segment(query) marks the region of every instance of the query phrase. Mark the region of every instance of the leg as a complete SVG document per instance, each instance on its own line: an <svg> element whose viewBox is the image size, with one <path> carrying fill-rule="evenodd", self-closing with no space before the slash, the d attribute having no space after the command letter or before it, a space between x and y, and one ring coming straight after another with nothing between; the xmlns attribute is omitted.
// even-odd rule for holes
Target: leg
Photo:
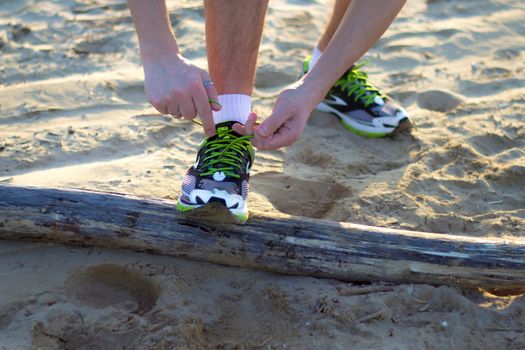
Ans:
<svg viewBox="0 0 525 350"><path fill-rule="evenodd" d="M332 37L336 31L347 9L351 2L351 0L335 0L335 2L330 19L327 25L323 34L317 44L317 46L320 51L324 51L329 43Z"/></svg>
<svg viewBox="0 0 525 350"><path fill-rule="evenodd" d="M254 160L254 155L251 143L247 136L241 136L233 131L234 122L246 123L251 109L251 99L257 58L268 0L205 0L206 22L206 40L210 75L214 82L219 95L219 101L222 105L222 110L213 113L217 131L216 135L203 143L197 155L196 162L188 171L182 183L182 193L179 198L178 209L185 212L205 206L209 203L222 203L238 221L245 222L248 217L247 197L249 185L249 171Z"/></svg>
<svg viewBox="0 0 525 350"><path fill-rule="evenodd" d="M205 0L206 22L206 39L209 69L210 75L216 86L223 109L219 113L215 113L215 122L218 123L230 120L238 121L244 123L251 109L251 96L253 89L256 65L268 0Z"/></svg>
<svg viewBox="0 0 525 350"><path fill-rule="evenodd" d="M320 103L316 109L336 115L347 129L359 135L367 137L383 137L394 133L410 126L408 114L400 105L383 94L369 82L366 73L359 70L360 66L352 66L332 88L324 101ZM318 42L309 61L305 61L303 68L305 73L313 68L329 44L337 30L345 14L353 2L349 0L335 0L333 11L324 32Z"/></svg>
<svg viewBox="0 0 525 350"><path fill-rule="evenodd" d="M206 41L210 75L214 81L219 94L227 94L236 93L251 95L252 91L259 46L260 44L268 0L205 0L206 20Z"/></svg>

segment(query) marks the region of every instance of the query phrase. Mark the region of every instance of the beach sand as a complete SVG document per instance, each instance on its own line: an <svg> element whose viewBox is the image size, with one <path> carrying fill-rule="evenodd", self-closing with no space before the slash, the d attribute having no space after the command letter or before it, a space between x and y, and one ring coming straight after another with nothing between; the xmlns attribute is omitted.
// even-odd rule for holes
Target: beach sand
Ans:
<svg viewBox="0 0 525 350"><path fill-rule="evenodd" d="M349 133L330 115L314 112L300 140L289 148L271 152L258 152L253 171L249 208L338 221L451 234L504 237L525 235L525 5L519 0L409 1L389 30L363 59L372 81L403 103L411 115L415 129L386 139L365 139ZM483 290L421 285L351 284L333 280L288 276L132 252L1 241L0 246L0 349L256 349L486 349L525 349L525 298L521 295L495 295ZM0 181L20 185L59 186L115 191L150 197L177 199L182 175L192 162L203 136L200 127L159 115L145 100L137 42L126 3L94 0L0 1ZM257 71L254 109L262 118L269 115L278 91L298 78L303 58L309 54L323 28L331 2L323 0L271 0ZM202 1L170 2L171 19L184 55L206 68Z"/></svg>

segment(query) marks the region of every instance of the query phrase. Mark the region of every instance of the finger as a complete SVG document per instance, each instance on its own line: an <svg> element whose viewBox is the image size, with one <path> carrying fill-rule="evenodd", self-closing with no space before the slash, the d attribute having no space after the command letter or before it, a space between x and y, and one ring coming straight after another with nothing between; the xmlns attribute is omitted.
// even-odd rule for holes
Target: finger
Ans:
<svg viewBox="0 0 525 350"><path fill-rule="evenodd" d="M257 148L265 150L274 150L283 147L291 145L297 140L297 134L291 127L288 122L283 125L276 132L272 134L268 137L262 137L256 138L255 143Z"/></svg>
<svg viewBox="0 0 525 350"><path fill-rule="evenodd" d="M155 101L153 102L150 101L151 104L159 113L164 114L169 114L168 108L167 108L166 104L165 104L158 102Z"/></svg>
<svg viewBox="0 0 525 350"><path fill-rule="evenodd" d="M276 107L270 116L265 120L261 123L257 129L258 134L263 137L267 137L277 131L289 117L285 111L280 108Z"/></svg>
<svg viewBox="0 0 525 350"><path fill-rule="evenodd" d="M254 130L257 119L257 115L255 112L251 112L249 115L245 124L245 127L249 130L253 131Z"/></svg>
<svg viewBox="0 0 525 350"><path fill-rule="evenodd" d="M232 128L238 134L243 135L247 135L249 134L247 129L243 125L239 123L235 123Z"/></svg>
<svg viewBox="0 0 525 350"><path fill-rule="evenodd" d="M181 103L179 107L179 111L182 113L182 117L185 119L191 120L195 118L196 116L196 110L192 100L191 99L185 101Z"/></svg>
<svg viewBox="0 0 525 350"><path fill-rule="evenodd" d="M235 123L233 126L234 131L242 135L253 135L254 133L254 129L257 118L257 117L256 113L252 112L251 112L248 117L244 125L239 123Z"/></svg>
<svg viewBox="0 0 525 350"><path fill-rule="evenodd" d="M261 137L256 134L255 134L253 139L251 141L252 145L258 149L260 150L264 150L264 145L261 139Z"/></svg>
<svg viewBox="0 0 525 350"><path fill-rule="evenodd" d="M258 143L260 149L267 150L275 150L282 147L287 146L293 143L294 142L288 142L287 138L280 134L275 133L268 138L264 139L260 139Z"/></svg>
<svg viewBox="0 0 525 350"><path fill-rule="evenodd" d="M207 95L208 97L208 101L211 107L214 111L219 111L222 107L219 102L218 95L218 94L214 85L207 72L204 71L202 74L203 80L203 84L206 90Z"/></svg>
<svg viewBox="0 0 525 350"><path fill-rule="evenodd" d="M172 103L168 105L167 109L167 113L171 115L173 117L177 119L180 119L182 116L181 112L180 114L179 106L174 103Z"/></svg>
<svg viewBox="0 0 525 350"><path fill-rule="evenodd" d="M211 108L207 98L207 95L203 88L201 92L193 97L194 104L196 108L198 114L202 122L205 135L209 138L215 134L215 125Z"/></svg>
<svg viewBox="0 0 525 350"><path fill-rule="evenodd" d="M272 149L276 149L287 146L292 145L296 140L296 138L293 132L293 131L286 127L282 127L277 132L273 134L269 145Z"/></svg>

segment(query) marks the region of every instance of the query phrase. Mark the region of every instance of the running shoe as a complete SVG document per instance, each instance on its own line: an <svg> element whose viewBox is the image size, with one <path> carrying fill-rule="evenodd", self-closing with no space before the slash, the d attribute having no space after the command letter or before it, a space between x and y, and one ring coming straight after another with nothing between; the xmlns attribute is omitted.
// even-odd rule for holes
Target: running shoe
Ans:
<svg viewBox="0 0 525 350"><path fill-rule="evenodd" d="M369 82L368 75L359 69L365 64L361 64L352 67L338 80L328 93L324 99L316 108L318 111L330 113L338 117L345 128L354 133L361 136L373 138L389 136L399 131L410 127L411 125L408 114L399 104L382 93ZM307 74L309 63L311 57L308 57L303 64L303 74Z"/></svg>
<svg viewBox="0 0 525 350"><path fill-rule="evenodd" d="M234 122L227 122L216 125L216 135L203 141L198 152L195 163L190 167L182 181L182 191L177 206L180 212L185 212L202 207L209 203L222 203L240 223L244 223L248 219L247 196L249 189L249 172L254 160L254 152L250 140L252 136L241 136L232 129Z"/></svg>

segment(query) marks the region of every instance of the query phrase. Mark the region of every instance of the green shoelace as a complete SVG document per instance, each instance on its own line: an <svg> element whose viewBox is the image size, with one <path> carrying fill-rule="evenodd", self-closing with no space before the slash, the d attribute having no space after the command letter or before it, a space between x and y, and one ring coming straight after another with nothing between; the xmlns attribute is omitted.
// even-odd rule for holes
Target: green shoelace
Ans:
<svg viewBox="0 0 525 350"><path fill-rule="evenodd" d="M372 86L368 79L368 74L359 69L365 65L363 62L362 64L352 67L343 78L338 81L335 85L337 87L341 87L342 90L347 92L347 96L354 96L355 103L362 99L364 102L365 107L367 107L375 102L375 98L379 97L385 100L386 96L380 93L378 89Z"/></svg>
<svg viewBox="0 0 525 350"><path fill-rule="evenodd" d="M206 150L203 152L202 167L205 171L201 173L201 176L210 176L217 172L221 172L228 176L236 178L241 177L235 172L241 170L244 155L247 150L252 154L250 141L254 135L237 136L232 129L225 127L219 127L216 132L216 136L211 139L206 139L201 146ZM194 123L201 125L198 121L194 121Z"/></svg>

